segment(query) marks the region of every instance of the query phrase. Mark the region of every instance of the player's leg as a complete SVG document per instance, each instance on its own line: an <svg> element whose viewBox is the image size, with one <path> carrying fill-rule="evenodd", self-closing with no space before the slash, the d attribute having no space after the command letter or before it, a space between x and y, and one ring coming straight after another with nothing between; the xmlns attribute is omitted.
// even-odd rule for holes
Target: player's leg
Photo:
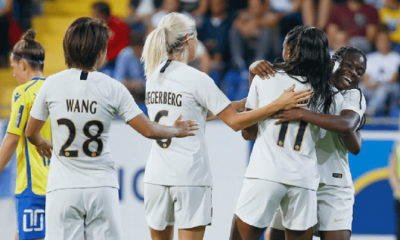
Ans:
<svg viewBox="0 0 400 240"><path fill-rule="evenodd" d="M119 240L123 239L118 194L118 189L110 187L100 187L96 188L86 188L82 190L83 194L84 206L86 211L85 222L85 240L95 240L100 239L115 240Z"/></svg>
<svg viewBox="0 0 400 240"><path fill-rule="evenodd" d="M203 239L206 226L211 225L212 219L212 188L209 186L192 186L188 187L171 187L171 194L174 201L175 226L178 230L179 240L199 240Z"/></svg>
<svg viewBox="0 0 400 240"><path fill-rule="evenodd" d="M318 206L318 222L319 220L318 229L319 233L322 240L349 240L351 235L352 215L353 211L354 197L354 187L342 187L332 186L321 184L317 192Z"/></svg>
<svg viewBox="0 0 400 240"><path fill-rule="evenodd" d="M259 240L262 235L266 228L266 227L259 228L248 224L243 221L236 215L235 214L231 230L231 233L230 240Z"/></svg>
<svg viewBox="0 0 400 240"><path fill-rule="evenodd" d="M202 240L204 236L206 226L200 226L198 227L197 227L189 229L180 229L178 230L179 240Z"/></svg>
<svg viewBox="0 0 400 240"><path fill-rule="evenodd" d="M149 227L151 235L151 239L154 240L171 240L173 239L174 231L174 226L168 226L163 230L159 231L154 229L150 227Z"/></svg>
<svg viewBox="0 0 400 240"><path fill-rule="evenodd" d="M291 240L312 240L313 234L313 229L312 227L305 231L298 231L287 229L286 228L285 235L286 239Z"/></svg>
<svg viewBox="0 0 400 240"><path fill-rule="evenodd" d="M174 215L174 205L172 197L170 191L171 187L145 183L144 188L144 198L146 218L150 231L152 240L172 240L173 238L175 220Z"/></svg>
<svg viewBox="0 0 400 240"><path fill-rule="evenodd" d="M245 178L243 186L237 204L230 237L231 240L258 240L266 228L270 224L274 214L278 208L282 198L286 195L287 188L282 184L270 181L258 179L249 179Z"/></svg>
<svg viewBox="0 0 400 240"><path fill-rule="evenodd" d="M280 207L282 211L282 224L285 228L285 236L286 240L311 240L313 233L313 228L317 223L317 196L315 191L308 189L295 186L286 185L288 189L286 194L282 200Z"/></svg>
<svg viewBox="0 0 400 240"><path fill-rule="evenodd" d="M350 240L351 232L352 231L346 230L340 230L338 231L322 231L320 232L320 236L321 240Z"/></svg>
<svg viewBox="0 0 400 240"><path fill-rule="evenodd" d="M24 239L39 240L44 239L45 235L45 203L46 199L45 196L36 196L24 197L16 196L16 205L18 222L18 226L17 235L14 237L17 239Z"/></svg>
<svg viewBox="0 0 400 240"><path fill-rule="evenodd" d="M285 240L285 228L282 223L282 213L280 207L275 213L270 225L269 230L269 240Z"/></svg>
<svg viewBox="0 0 400 240"><path fill-rule="evenodd" d="M61 189L63 190L58 190L47 193L46 198L46 240L85 240L84 231L84 219L85 215L84 206L82 199L82 189Z"/></svg>

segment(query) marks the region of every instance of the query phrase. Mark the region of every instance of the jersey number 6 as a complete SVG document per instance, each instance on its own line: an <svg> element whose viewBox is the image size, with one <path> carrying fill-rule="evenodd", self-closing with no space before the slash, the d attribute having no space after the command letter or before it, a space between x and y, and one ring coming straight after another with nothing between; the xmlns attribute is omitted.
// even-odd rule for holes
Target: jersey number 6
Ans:
<svg viewBox="0 0 400 240"><path fill-rule="evenodd" d="M293 149L296 151L300 151L306 128L308 124L308 123L304 121L300 121L299 126L298 132L295 140ZM277 145L281 147L285 147L284 146L285 139L289 124L289 122L285 122L281 124L281 129L280 129L278 138Z"/></svg>
<svg viewBox="0 0 400 240"><path fill-rule="evenodd" d="M167 148L171 145L172 139L170 138L166 139L160 139L156 140L157 144L162 148L166 149ZM154 119L154 122L159 123L160 119L163 117L168 117L169 111L167 110L160 110L156 115Z"/></svg>
<svg viewBox="0 0 400 240"><path fill-rule="evenodd" d="M97 157L101 155L103 148L103 143L100 137L104 129L104 125L100 121L96 120L91 120L86 123L83 128L83 133L88 139L83 142L82 150L86 156L91 157ZM75 139L76 135L76 128L74 123L69 119L63 118L57 120L58 125L64 125L68 127L69 133L67 140L61 148L59 155L64 157L73 158L79 157L78 150L67 150L72 144ZM97 142L97 147L96 151L91 151L88 146L93 142ZM92 135L90 132L90 128L93 126L97 126L98 130L96 135Z"/></svg>

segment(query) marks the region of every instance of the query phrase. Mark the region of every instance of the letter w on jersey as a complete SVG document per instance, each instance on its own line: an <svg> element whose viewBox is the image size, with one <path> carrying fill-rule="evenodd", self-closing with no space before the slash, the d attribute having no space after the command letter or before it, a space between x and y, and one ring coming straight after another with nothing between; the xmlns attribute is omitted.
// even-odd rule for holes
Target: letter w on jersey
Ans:
<svg viewBox="0 0 400 240"><path fill-rule="evenodd" d="M24 210L23 223L23 231L26 232L39 231L43 231L44 227L44 210L42 209L38 209L34 210L30 209L26 209ZM28 224L28 219L30 219L29 223ZM37 220L40 218L40 221Z"/></svg>

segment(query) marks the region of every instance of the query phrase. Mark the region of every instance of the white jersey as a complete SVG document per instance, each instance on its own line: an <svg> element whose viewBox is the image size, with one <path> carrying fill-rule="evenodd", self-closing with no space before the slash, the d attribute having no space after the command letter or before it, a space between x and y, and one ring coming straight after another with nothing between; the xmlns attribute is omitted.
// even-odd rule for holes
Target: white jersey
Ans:
<svg viewBox="0 0 400 240"><path fill-rule="evenodd" d="M316 148L318 163L318 167L320 175L320 182L328 185L344 187L348 187L352 186L352 179L349 166L347 149L338 135L338 134L322 130L322 131L326 132L325 136L317 142ZM353 89L342 92L344 101L340 109L334 114L339 116L342 110L351 110L359 114L361 120L364 114L366 107L366 102L363 94L360 98L360 91L356 89Z"/></svg>
<svg viewBox="0 0 400 240"><path fill-rule="evenodd" d="M275 125L276 119L267 119L258 123L258 131L257 138L252 151L249 164L245 174L245 178L252 178L263 179L278 182L285 184L316 190L319 183L319 178L316 154L315 145L320 136L320 128L302 121L283 123L279 125ZM268 80L263 80L256 76L253 81L246 104L246 108L255 109L268 105L282 94L284 90L289 88L295 83L295 91L306 89L312 89L309 83L304 84L283 72L277 72L274 77ZM340 94L336 94L334 102L331 108L341 105L343 98ZM305 81L300 77L295 77L300 80Z"/></svg>
<svg viewBox="0 0 400 240"><path fill-rule="evenodd" d="M43 121L50 117L52 129L53 149L47 187L47 192L59 189L76 188L101 187L105 186L118 187L118 181L108 143L111 121L118 113L124 121L128 122L143 112L138 107L127 89L120 83L104 74L97 72L86 72L72 68L48 77L39 92L34 103L30 115L35 118Z"/></svg>
<svg viewBox="0 0 400 240"><path fill-rule="evenodd" d="M146 88L146 103L148 110L149 118L154 121L169 126L173 125L174 121L182 114L184 120L197 120L200 129L196 131L196 136L153 141L151 150L146 167L144 182L154 184L172 186L212 186L212 180L204 134L208 109L216 115L226 108L230 103L229 99L225 96L210 77L203 73L183 63L176 61L163 61L147 81Z"/></svg>

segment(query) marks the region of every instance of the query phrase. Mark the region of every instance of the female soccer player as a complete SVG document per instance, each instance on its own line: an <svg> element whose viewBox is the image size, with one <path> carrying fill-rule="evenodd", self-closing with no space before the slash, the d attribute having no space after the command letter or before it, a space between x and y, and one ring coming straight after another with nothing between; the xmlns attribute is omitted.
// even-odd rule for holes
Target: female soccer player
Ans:
<svg viewBox="0 0 400 240"><path fill-rule="evenodd" d="M309 99L311 91L307 90L291 92L295 87L290 84L276 101L255 111L243 113L236 112L225 95L217 88L212 79L205 74L187 65L187 62L194 59L197 46L196 26L194 20L178 13L170 13L163 18L158 26L147 38L142 57L144 61L147 79L146 92L146 102L150 118L157 122L170 125L173 119L182 114L187 118L197 120L200 130L196 136L187 138L183 141L179 139L166 139L153 142L151 152L146 166L144 195L146 216L153 240L169 240L173 238L173 228L174 224L179 230L179 240L189 239L194 240L202 239L205 231L205 226L211 224L212 213L211 192L212 181L204 135L206 118L208 109L236 131L253 124L271 115L280 109L302 106L298 101Z"/></svg>
<svg viewBox="0 0 400 240"><path fill-rule="evenodd" d="M50 160L36 151L35 146L28 142L25 135L25 128L30 115L29 113L31 109L36 96L39 90L44 83L43 72L45 53L44 49L40 43L34 40L36 35L35 30L29 29L18 43L14 47L11 56L11 62L14 72L14 76L20 85L14 91L12 99L12 109L7 132L0 149L0 172L2 171L17 149L17 161L16 202L18 229L18 235L17 239L44 239L45 235L45 223L44 219L45 211L46 187ZM44 119L43 126L41 133L44 139L51 140L49 122Z"/></svg>
<svg viewBox="0 0 400 240"><path fill-rule="evenodd" d="M347 150L354 154L358 154L361 149L361 135L357 130L361 128L365 121L364 114L366 108L366 104L364 96L358 88L358 84L366 71L366 56L362 51L354 47L346 46L337 50L333 56L334 67L331 78L332 84L340 91L344 98L342 106L337 108L334 115L326 115L313 112L303 109L297 109L284 112L275 115L274 118L282 118L277 123L296 121L304 121L328 130L324 137L318 141L316 147L318 164L318 168L320 175L320 183L317 191L318 211L318 224L314 230L317 231L323 240L349 240L351 235L352 218L354 199L354 190L348 160ZM282 225L281 211L277 211L271 224L270 240L285 240L284 229Z"/></svg>
<svg viewBox="0 0 400 240"><path fill-rule="evenodd" d="M194 136L193 130L197 130L197 125L193 120L181 121L181 116L174 122L174 126L166 127L150 121L140 110L126 88L119 82L101 73L97 72L95 66L99 66L105 59L108 39L108 28L101 20L84 17L76 20L69 26L65 34L63 44L65 60L69 69L48 77L38 94L31 111L31 116L26 130L26 134L30 142L36 146L39 152L47 155L51 154L51 144L40 136L40 130L48 117L50 118L54 148L47 188L46 211L46 240L71 239L122 239L122 234L118 196L118 181L108 143L111 121L118 113L124 121L145 137L156 139L177 137Z"/></svg>
<svg viewBox="0 0 400 240"><path fill-rule="evenodd" d="M316 191L318 184L318 175L315 145L321 129L305 122L284 123L279 126L274 124L275 120L267 119L241 132L246 137L258 131L257 138L250 158L250 162L245 174L244 184L237 203L231 236L232 240L241 239L251 240L259 239L265 229L269 225L276 210L280 206L283 211L284 225L288 239L312 239L312 227L317 223L316 212L317 208ZM246 104L246 109L256 109L272 101L283 88L296 82L300 88L311 88L315 91L313 97L308 104L311 110L320 112L328 113L343 100L338 96L333 96L331 88L328 81L331 71L327 37L322 31L311 27L299 26L290 31L286 37L283 48L284 63L274 64L277 73L267 81L256 76L252 82Z"/></svg>

